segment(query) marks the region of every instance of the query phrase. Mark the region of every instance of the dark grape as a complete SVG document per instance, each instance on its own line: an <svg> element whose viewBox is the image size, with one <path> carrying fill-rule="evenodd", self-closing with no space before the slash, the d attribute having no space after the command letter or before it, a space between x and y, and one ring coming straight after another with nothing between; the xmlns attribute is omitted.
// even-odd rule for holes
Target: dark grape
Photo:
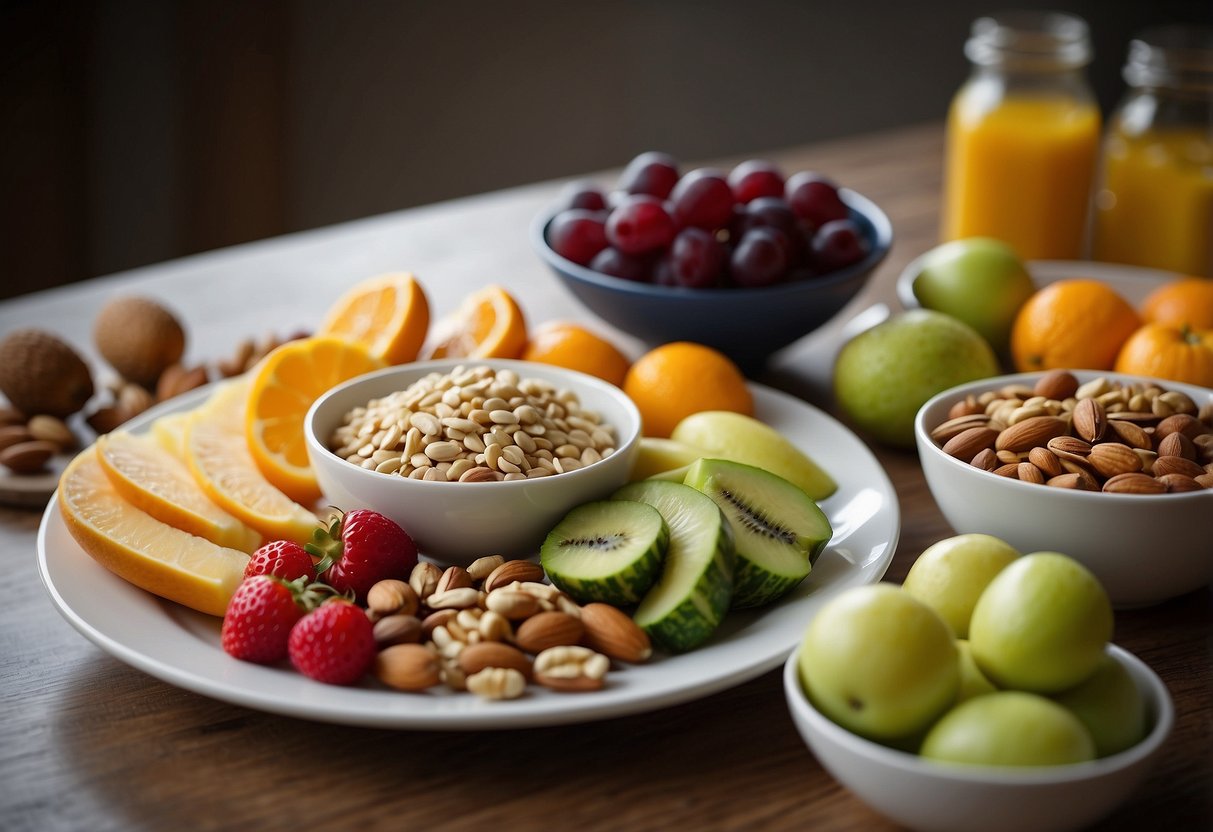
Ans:
<svg viewBox="0 0 1213 832"><path fill-rule="evenodd" d="M760 160L750 160L741 163L730 172L728 179L735 202L746 204L760 197L783 197L785 184L783 175L773 164Z"/></svg>
<svg viewBox="0 0 1213 832"><path fill-rule="evenodd" d="M814 236L812 244L812 261L817 272L822 273L834 271L858 262L867 254L867 246L854 222L848 219L831 221L822 226Z"/></svg>
<svg viewBox="0 0 1213 832"><path fill-rule="evenodd" d="M606 239L625 254L640 255L667 247L672 241L677 230L674 221L660 200L647 195L633 195L610 214L606 224Z"/></svg>
<svg viewBox="0 0 1213 832"><path fill-rule="evenodd" d="M788 244L786 251L790 264L795 264L803 260L807 247L803 232L797 217L787 202L782 197L760 197L753 200L746 206L741 234L753 228L772 228L782 232Z"/></svg>
<svg viewBox="0 0 1213 832"><path fill-rule="evenodd" d="M569 209L557 214L552 220L548 230L548 241L554 251L561 256L580 265L587 265L607 244L603 220L599 213L582 209Z"/></svg>
<svg viewBox="0 0 1213 832"><path fill-rule="evenodd" d="M798 172L788 179L786 186L786 197L794 212L815 230L834 220L846 219L849 215L845 204L841 201L836 187L831 181L812 172Z"/></svg>
<svg viewBox="0 0 1213 832"><path fill-rule="evenodd" d="M712 169L698 169L683 176L678 182L670 196L674 210L674 216L680 228L696 227L711 231L726 227L733 215L733 194L727 182L720 172Z"/></svg>
<svg viewBox="0 0 1213 832"><path fill-rule="evenodd" d="M606 196L602 190L596 183L586 180L579 180L567 184L563 190L559 203L563 209L582 209L592 211L601 211L607 208Z"/></svg>
<svg viewBox="0 0 1213 832"><path fill-rule="evenodd" d="M712 233L696 228L687 228L677 234L666 257L673 284L693 288L705 288L718 286L728 257L727 250Z"/></svg>
<svg viewBox="0 0 1213 832"><path fill-rule="evenodd" d="M652 266L650 258L630 256L612 247L608 247L600 251L589 264L592 270L623 279L638 282L649 282L651 278Z"/></svg>
<svg viewBox="0 0 1213 832"><path fill-rule="evenodd" d="M730 272L733 283L745 287L761 287L778 283L786 277L788 266L786 251L789 244L782 232L772 228L759 227L747 231L733 251L730 261Z"/></svg>
<svg viewBox="0 0 1213 832"><path fill-rule="evenodd" d="M669 154L653 151L637 155L627 166L621 175L618 187L625 192L631 194L644 194L663 199L668 197L679 178L677 161Z"/></svg>

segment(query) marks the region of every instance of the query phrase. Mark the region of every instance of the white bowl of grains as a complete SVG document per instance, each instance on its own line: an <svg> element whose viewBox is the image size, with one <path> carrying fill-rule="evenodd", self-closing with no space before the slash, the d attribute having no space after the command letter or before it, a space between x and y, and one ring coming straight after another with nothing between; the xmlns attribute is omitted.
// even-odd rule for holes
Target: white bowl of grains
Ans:
<svg viewBox="0 0 1213 832"><path fill-rule="evenodd" d="M933 397L918 411L915 427L917 447L927 483L945 518L958 533L987 533L1003 539L1022 552L1053 550L1078 559L1098 577L1117 607L1146 606L1204 587L1213 579L1213 389L1105 372L1076 370L1002 376L961 385Z"/></svg>
<svg viewBox="0 0 1213 832"><path fill-rule="evenodd" d="M423 554L443 563L465 565L484 555L534 556L548 531L575 505L605 497L627 481L637 450L642 421L636 407L618 387L588 375L554 366L504 359L458 359L400 365L355 378L328 391L312 405L304 422L309 456L325 498L343 510L368 507L397 521L414 539Z"/></svg>

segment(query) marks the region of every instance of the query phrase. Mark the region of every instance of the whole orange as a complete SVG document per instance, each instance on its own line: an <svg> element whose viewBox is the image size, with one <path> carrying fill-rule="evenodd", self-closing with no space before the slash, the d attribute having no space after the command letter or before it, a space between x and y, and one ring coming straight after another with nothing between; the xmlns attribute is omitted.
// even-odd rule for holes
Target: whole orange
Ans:
<svg viewBox="0 0 1213 832"><path fill-rule="evenodd" d="M1038 290L1020 309L1012 328L1011 351L1016 370L1024 372L1058 368L1111 370L1122 345L1142 322L1131 305L1107 285L1096 280L1079 278L1058 281Z"/></svg>
<svg viewBox="0 0 1213 832"><path fill-rule="evenodd" d="M1121 349L1114 368L1119 372L1193 384L1213 388L1213 331L1197 332L1185 326L1174 326L1162 323L1148 323L1132 334Z"/></svg>
<svg viewBox="0 0 1213 832"><path fill-rule="evenodd" d="M521 356L525 360L554 365L583 372L600 378L618 386L622 385L629 366L628 358L612 343L582 326L567 322L550 322L537 328L531 335Z"/></svg>
<svg viewBox="0 0 1213 832"><path fill-rule="evenodd" d="M668 437L678 423L689 414L707 410L726 410L753 416L753 399L744 377L739 368L728 357L712 348L692 342L673 342L653 349L635 362L624 379L623 390L636 404L642 415L644 436Z"/></svg>
<svg viewBox="0 0 1213 832"><path fill-rule="evenodd" d="M1198 330L1213 330L1213 279L1191 277L1175 280L1161 285L1147 296L1141 306L1142 317L1147 322L1167 323L1179 326L1186 325Z"/></svg>

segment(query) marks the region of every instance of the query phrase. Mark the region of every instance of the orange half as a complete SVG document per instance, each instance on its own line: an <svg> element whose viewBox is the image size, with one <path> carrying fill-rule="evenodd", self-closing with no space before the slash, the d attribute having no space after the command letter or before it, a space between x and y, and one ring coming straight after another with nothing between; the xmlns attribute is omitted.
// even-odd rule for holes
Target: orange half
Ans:
<svg viewBox="0 0 1213 832"><path fill-rule="evenodd" d="M253 371L244 423L248 447L259 470L276 488L300 503L312 503L322 495L307 455L304 427L304 419L309 408L322 394L343 381L383 367L383 363L357 344L329 336L318 336L289 342L278 347L263 359Z"/></svg>
<svg viewBox="0 0 1213 832"><path fill-rule="evenodd" d="M391 273L367 279L357 284L336 301L317 334L341 338L362 345L372 355L388 364L399 364L415 360L427 335L430 317L428 301L422 287L410 273Z"/></svg>
<svg viewBox="0 0 1213 832"><path fill-rule="evenodd" d="M477 358L519 358L527 344L527 327L522 311L515 299L502 286L490 285L468 296L453 314L443 319L437 326L437 341L430 354L430 358L464 357Z"/></svg>

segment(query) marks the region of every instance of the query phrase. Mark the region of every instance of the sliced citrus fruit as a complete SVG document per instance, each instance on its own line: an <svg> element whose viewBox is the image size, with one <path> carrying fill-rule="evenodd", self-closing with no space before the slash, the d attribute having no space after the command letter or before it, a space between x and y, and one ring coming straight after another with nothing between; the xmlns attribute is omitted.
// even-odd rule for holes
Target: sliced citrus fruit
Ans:
<svg viewBox="0 0 1213 832"><path fill-rule="evenodd" d="M524 316L517 302L503 287L490 285L468 296L454 313L440 321L436 328L437 341L430 354L431 358L460 357L487 358L519 358L527 343L527 330Z"/></svg>
<svg viewBox="0 0 1213 832"><path fill-rule="evenodd" d="M247 378L221 386L190 421L185 438L186 460L192 474L205 493L222 508L269 539L287 539L302 543L310 541L313 531L321 524L313 514L272 485L261 472L254 461L245 438L244 418L249 382Z"/></svg>
<svg viewBox="0 0 1213 832"><path fill-rule="evenodd" d="M98 437L96 445L99 462L117 492L130 503L158 520L222 546L250 552L260 544L261 535L217 506L199 486L183 460L163 449L155 439L122 432L116 432Z"/></svg>
<svg viewBox="0 0 1213 832"><path fill-rule="evenodd" d="M172 454L180 460L184 461L185 457L184 441L186 429L189 421L192 416L192 411L184 411L159 417L153 421L150 430L152 436L162 448Z"/></svg>
<svg viewBox="0 0 1213 832"><path fill-rule="evenodd" d="M357 344L332 337L318 337L291 341L278 347L262 360L253 371L244 420L246 441L256 465L268 481L294 500L307 504L322 496L307 454L303 420L312 403L325 392L343 381L383 367L383 363Z"/></svg>
<svg viewBox="0 0 1213 832"><path fill-rule="evenodd" d="M388 364L399 364L415 360L426 337L430 319L428 301L421 286L410 273L391 273L367 279L357 284L336 301L317 334L335 336L361 345L374 356Z"/></svg>
<svg viewBox="0 0 1213 832"><path fill-rule="evenodd" d="M222 617L233 592L242 580L248 557L244 552L222 547L157 520L123 499L113 487L101 466L94 448L89 448L74 459L63 473L58 490L59 505L69 532L83 550L99 563L125 580L150 592L204 613Z"/></svg>

